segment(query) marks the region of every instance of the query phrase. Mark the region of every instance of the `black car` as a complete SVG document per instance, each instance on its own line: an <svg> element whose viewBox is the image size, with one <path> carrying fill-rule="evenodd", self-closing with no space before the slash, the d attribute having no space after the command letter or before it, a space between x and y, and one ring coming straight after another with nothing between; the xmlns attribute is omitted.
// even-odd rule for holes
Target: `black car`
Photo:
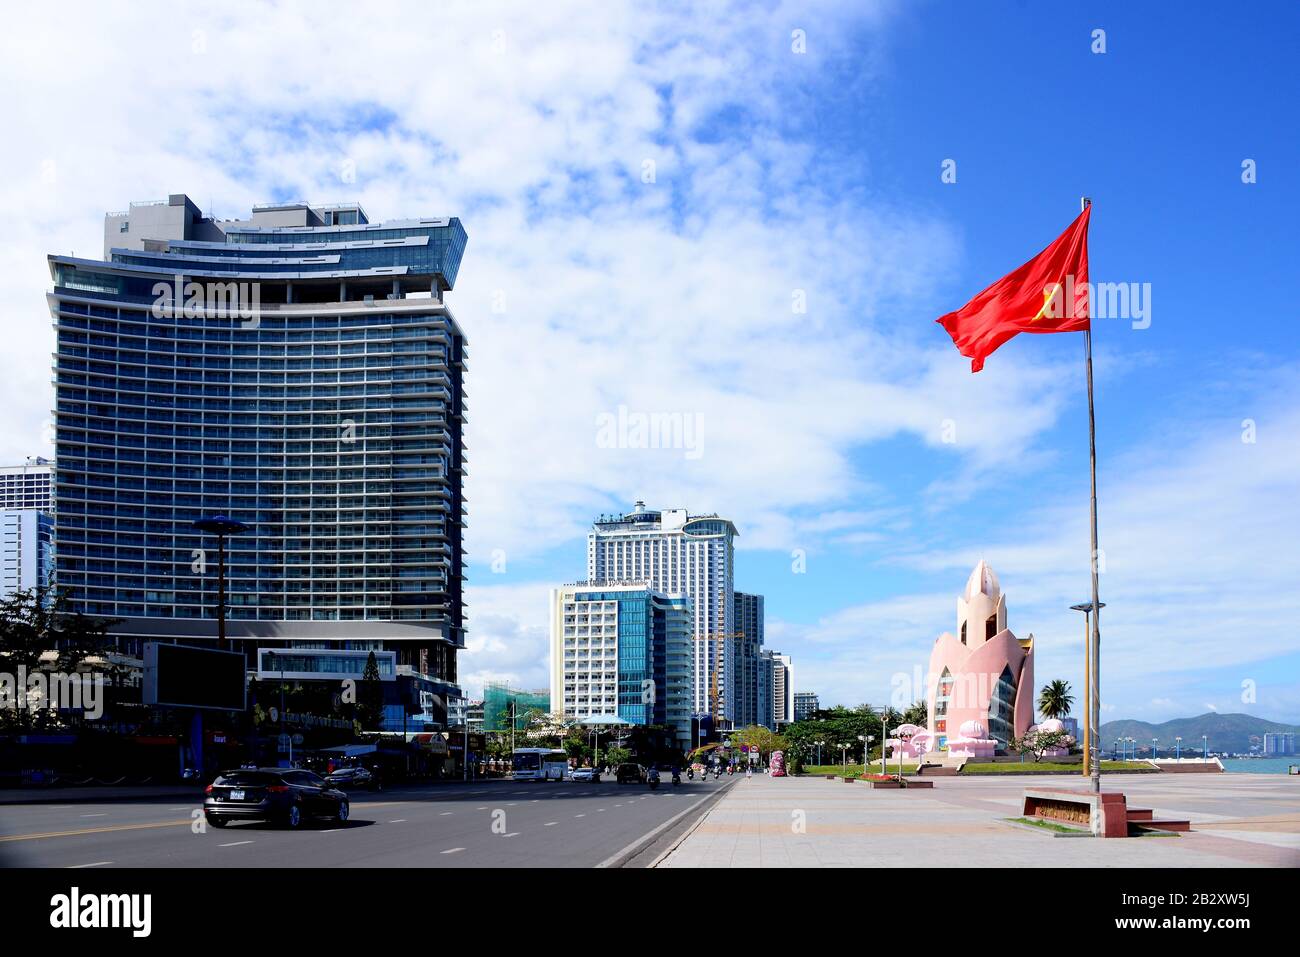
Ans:
<svg viewBox="0 0 1300 957"><path fill-rule="evenodd" d="M295 830L307 819L328 817L344 823L349 818L350 806L347 795L312 772L298 769L260 768L222 772L206 790L204 809L206 820L215 827L223 827L232 820L259 820L273 822Z"/></svg>
<svg viewBox="0 0 1300 957"><path fill-rule="evenodd" d="M635 763L623 763L618 766L616 773L616 780L618 784L633 783L644 783L646 779L646 775L644 769L639 765Z"/></svg>
<svg viewBox="0 0 1300 957"><path fill-rule="evenodd" d="M382 785L378 773L362 765L354 765L337 768L326 775L325 779L328 784L337 788L347 788L353 790L364 788L374 791L382 791Z"/></svg>

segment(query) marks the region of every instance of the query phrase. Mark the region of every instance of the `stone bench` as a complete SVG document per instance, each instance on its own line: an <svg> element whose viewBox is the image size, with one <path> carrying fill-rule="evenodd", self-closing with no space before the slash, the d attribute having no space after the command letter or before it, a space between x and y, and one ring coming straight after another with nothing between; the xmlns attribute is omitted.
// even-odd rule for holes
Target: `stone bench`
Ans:
<svg viewBox="0 0 1300 957"><path fill-rule="evenodd" d="M1023 816L1088 828L1096 837L1128 837L1128 819L1125 795L1118 792L1093 792L1089 790L1041 788L1031 788L1024 791Z"/></svg>

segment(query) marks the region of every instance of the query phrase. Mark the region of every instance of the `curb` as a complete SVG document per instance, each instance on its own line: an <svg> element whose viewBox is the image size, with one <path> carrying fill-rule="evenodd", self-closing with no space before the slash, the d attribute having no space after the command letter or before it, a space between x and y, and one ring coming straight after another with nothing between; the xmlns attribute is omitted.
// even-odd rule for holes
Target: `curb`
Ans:
<svg viewBox="0 0 1300 957"><path fill-rule="evenodd" d="M687 830L687 834L694 830L717 802L739 782L734 779L712 794L706 796L676 814L609 857L594 866L598 869L622 868L631 860L649 848L662 833L688 814L698 811L700 815ZM685 833L672 844L669 850L655 859L648 867L654 868L666 854L680 844L686 835Z"/></svg>

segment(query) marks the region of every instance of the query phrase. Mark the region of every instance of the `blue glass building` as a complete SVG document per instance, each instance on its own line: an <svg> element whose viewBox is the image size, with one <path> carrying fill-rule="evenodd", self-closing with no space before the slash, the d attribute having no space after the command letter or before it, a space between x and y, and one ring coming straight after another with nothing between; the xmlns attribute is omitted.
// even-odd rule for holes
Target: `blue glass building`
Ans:
<svg viewBox="0 0 1300 957"><path fill-rule="evenodd" d="M195 519L224 513L252 528L227 542L228 637L254 654L255 647L393 650L398 664L456 698L456 650L464 646L462 580L465 337L442 298L453 287L467 238L459 219L414 219L371 224L361 207L278 204L255 207L247 220L213 220L183 194L106 215L104 260L49 256L54 289L48 297L56 331L56 580L82 612L121 620L112 630L128 654L143 639L212 637L216 604L215 545L192 528Z"/></svg>

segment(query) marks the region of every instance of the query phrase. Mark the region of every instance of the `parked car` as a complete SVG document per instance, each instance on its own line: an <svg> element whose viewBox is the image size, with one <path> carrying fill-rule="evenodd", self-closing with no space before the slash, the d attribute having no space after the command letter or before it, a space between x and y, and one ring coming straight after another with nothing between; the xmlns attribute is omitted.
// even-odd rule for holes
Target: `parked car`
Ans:
<svg viewBox="0 0 1300 957"><path fill-rule="evenodd" d="M355 765L337 768L325 776L325 781L332 786L342 789L355 790L364 788L373 791L383 790L379 774L362 765Z"/></svg>
<svg viewBox="0 0 1300 957"><path fill-rule="evenodd" d="M623 763L618 766L616 773L616 780L618 784L633 783L644 783L646 780L646 770L636 763Z"/></svg>
<svg viewBox="0 0 1300 957"><path fill-rule="evenodd" d="M347 795L313 772L298 769L258 768L222 772L206 789L204 805L205 819L215 827L224 827L232 820L259 820L273 822L295 830L306 820L314 818L332 818L340 822L348 821L350 805Z"/></svg>
<svg viewBox="0 0 1300 957"><path fill-rule="evenodd" d="M570 779L576 782L600 782L600 770L590 767L581 767L573 769L570 775Z"/></svg>

